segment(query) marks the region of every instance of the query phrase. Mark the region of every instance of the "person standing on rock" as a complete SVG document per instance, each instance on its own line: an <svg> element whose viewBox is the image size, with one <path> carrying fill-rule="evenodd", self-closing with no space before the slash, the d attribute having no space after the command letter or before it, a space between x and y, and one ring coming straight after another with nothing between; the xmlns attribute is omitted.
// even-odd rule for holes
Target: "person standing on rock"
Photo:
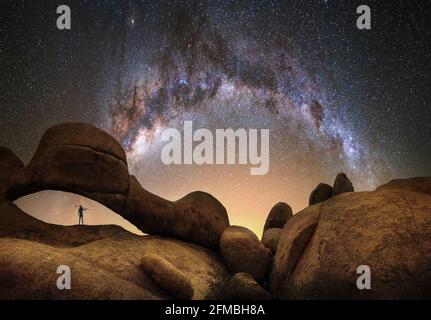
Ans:
<svg viewBox="0 0 431 320"><path fill-rule="evenodd" d="M88 208L86 208L81 205L79 205L78 212L79 221L78 224L81 225L81 224L84 225L84 218L83 220L84 211L88 210Z"/></svg>

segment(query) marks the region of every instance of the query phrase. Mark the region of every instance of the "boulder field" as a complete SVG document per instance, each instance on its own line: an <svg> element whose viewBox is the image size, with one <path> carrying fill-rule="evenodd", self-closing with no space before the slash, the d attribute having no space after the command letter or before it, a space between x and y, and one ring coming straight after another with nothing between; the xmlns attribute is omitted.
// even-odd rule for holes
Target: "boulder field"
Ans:
<svg viewBox="0 0 431 320"><path fill-rule="evenodd" d="M55 126L46 130L31 161L26 165L9 149L0 147L0 299L282 299L392 299L431 298L431 177L422 177L392 181L370 192L354 192L353 184L343 172L336 176L333 186L320 183L310 195L310 206L295 214L287 203L276 204L269 214L264 229L262 241L246 227L230 226L226 210L218 200L205 192L194 192L177 201L168 201L144 189L136 178L129 174L125 152L119 143L107 133L87 124L69 123ZM61 226L45 223L20 210L13 202L20 197L43 190L57 190L79 194L105 205L148 235L138 236L116 226ZM59 290L55 285L58 265L68 265L73 271L73 290ZM358 290L357 283L359 266L370 267L371 290Z"/></svg>
<svg viewBox="0 0 431 320"><path fill-rule="evenodd" d="M345 193L304 209L287 222L280 238L269 279L270 292L281 299L396 299L431 298L431 207L430 178L414 178L416 179L394 181L371 192L353 192ZM371 269L371 290L358 290L356 282L359 276L356 269L364 264Z"/></svg>

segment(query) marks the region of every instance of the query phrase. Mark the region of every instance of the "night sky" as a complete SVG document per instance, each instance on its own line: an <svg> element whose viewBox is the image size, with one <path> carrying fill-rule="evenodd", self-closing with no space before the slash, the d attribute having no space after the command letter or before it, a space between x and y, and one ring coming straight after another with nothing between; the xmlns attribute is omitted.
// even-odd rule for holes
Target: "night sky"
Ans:
<svg viewBox="0 0 431 320"><path fill-rule="evenodd" d="M370 190L394 178L431 175L431 49L431 1L350 1L338 0L276 1L4 1L0 1L0 123L1 127L0 144L12 149L27 163L30 159L44 130L55 124L65 122L88 122L111 133L126 149L131 173L135 174L146 189L173 201L196 189L210 192L227 207L231 223L247 226L259 234L269 209L279 201L288 202L296 212L307 205L309 193L320 182L332 183L337 172L345 172L359 191ZM180 129L184 120L193 120L194 128L258 128L270 129L270 172L264 176L250 176L249 165L165 166L160 159L162 129L171 127ZM62 4L70 5L72 13L72 30L61 31L56 28L56 7ZM356 8L362 4L370 6L372 13L372 30L358 30ZM45 200L58 204L49 209L55 217L66 204L58 199L66 195L60 193L43 194ZM36 215L44 208L27 199L27 208ZM50 219L45 211L44 219L59 223L65 221ZM94 218L93 223L105 222Z"/></svg>

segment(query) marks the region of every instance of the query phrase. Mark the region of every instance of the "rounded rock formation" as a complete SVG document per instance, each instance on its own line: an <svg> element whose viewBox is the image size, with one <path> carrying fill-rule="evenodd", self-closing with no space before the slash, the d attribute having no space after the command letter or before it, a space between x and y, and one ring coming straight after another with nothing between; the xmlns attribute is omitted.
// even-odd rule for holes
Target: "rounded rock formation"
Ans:
<svg viewBox="0 0 431 320"><path fill-rule="evenodd" d="M237 226L230 226L222 234L220 238L220 251L229 271L233 274L243 272L248 273L255 279L259 281L263 280L266 276L270 260L271 251L264 246L253 232L246 228Z"/></svg>
<svg viewBox="0 0 431 320"><path fill-rule="evenodd" d="M291 208L288 204L281 202L277 204L271 209L264 226L264 231L271 228L283 228L286 222L293 216L293 212Z"/></svg>
<svg viewBox="0 0 431 320"><path fill-rule="evenodd" d="M262 238L262 242L264 246L271 250L272 254L275 254L280 237L282 233L283 229L279 228L272 228L266 230Z"/></svg>
<svg viewBox="0 0 431 320"><path fill-rule="evenodd" d="M228 280L225 286L223 297L224 300L267 300L271 298L269 292L264 289L255 281L251 275L244 273L237 273Z"/></svg>
<svg viewBox="0 0 431 320"><path fill-rule="evenodd" d="M309 199L309 206L311 206L318 203L323 202L331 198L333 193L333 188L329 185L324 183L320 183L311 193Z"/></svg>
<svg viewBox="0 0 431 320"><path fill-rule="evenodd" d="M306 209L295 215L286 225L283 231L270 275L270 292L280 299L400 299L431 298L431 196L416 191L384 188L373 192L347 193ZM371 269L372 290L358 290L356 283L359 276L357 272L358 266L367 265Z"/></svg>
<svg viewBox="0 0 431 320"><path fill-rule="evenodd" d="M141 261L144 270L161 288L165 290L171 295L178 299L185 300L189 300L193 297L194 291L189 279L171 263L165 259L155 254L148 254L143 257Z"/></svg>
<svg viewBox="0 0 431 320"><path fill-rule="evenodd" d="M75 192L81 191L81 193L108 195L126 195L129 187L129 177L126 156L120 144L107 133L88 124L76 123L67 123L52 127L45 132L34 155L27 166L21 169L16 175L7 193L12 199L35 192L48 189Z"/></svg>
<svg viewBox="0 0 431 320"><path fill-rule="evenodd" d="M336 177L334 183L332 195L336 196L340 194L350 192L354 192L354 188L352 182L350 181L345 173L339 173Z"/></svg>

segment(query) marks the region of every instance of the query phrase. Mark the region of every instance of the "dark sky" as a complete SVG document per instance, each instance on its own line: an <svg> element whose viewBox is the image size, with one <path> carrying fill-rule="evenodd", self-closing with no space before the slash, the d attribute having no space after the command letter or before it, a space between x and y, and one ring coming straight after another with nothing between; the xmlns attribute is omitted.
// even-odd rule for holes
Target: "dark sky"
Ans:
<svg viewBox="0 0 431 320"><path fill-rule="evenodd" d="M261 221L275 201L287 201L297 210L305 206L310 191L320 180L331 184L336 172L345 171L359 190L370 190L391 179L412 176L431 175L431 81L430 76L431 54L430 1L348 1L340 0L274 1L15 1L1 0L0 5L0 124L2 129L0 144L11 148L26 162L30 159L43 132L51 125L71 121L88 122L109 132L121 142L127 151L130 169L149 190L173 199L196 189L207 191L219 198L240 223L256 217ZM165 167L160 160L159 130L168 127L180 127L183 120L194 120L197 127L218 128L271 128L271 171L266 177L249 177L241 167L193 166ZM72 11L72 31L56 30L56 7L62 4L68 4ZM372 30L361 31L356 28L356 7L365 3L372 9Z"/></svg>

